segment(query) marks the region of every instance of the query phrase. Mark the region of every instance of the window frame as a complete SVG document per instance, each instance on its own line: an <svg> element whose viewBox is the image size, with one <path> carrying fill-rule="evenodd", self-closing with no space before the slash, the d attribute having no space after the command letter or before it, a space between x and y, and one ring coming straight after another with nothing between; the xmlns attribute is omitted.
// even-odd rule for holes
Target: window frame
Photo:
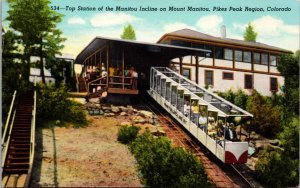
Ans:
<svg viewBox="0 0 300 188"><path fill-rule="evenodd" d="M229 72L223 71L222 74L222 79L225 80L234 80L234 73L233 72ZM232 76L232 78L225 78L224 75L226 74L231 74Z"/></svg>
<svg viewBox="0 0 300 188"><path fill-rule="evenodd" d="M233 61L234 59L234 50L231 48L224 48L223 57L224 55L224 60ZM231 60L230 58L226 58L226 49L227 51L230 50L231 52Z"/></svg>
<svg viewBox="0 0 300 188"><path fill-rule="evenodd" d="M254 76L251 74L245 74L244 77L244 89L253 89L254 87ZM250 88L248 88L246 82L247 84L246 79L247 76L251 76L252 81L251 84L252 87Z"/></svg>
<svg viewBox="0 0 300 188"><path fill-rule="evenodd" d="M270 77L270 91L275 92L273 91L277 92L278 90L278 78L276 77ZM272 86L272 79L275 79L276 81L276 89L273 89Z"/></svg>
<svg viewBox="0 0 300 188"><path fill-rule="evenodd" d="M235 49L234 52L234 61L237 62L243 62L243 50ZM237 51L241 52L241 61L240 61L236 59L237 55L236 54Z"/></svg>
<svg viewBox="0 0 300 188"><path fill-rule="evenodd" d="M261 53L259 52L253 52L253 64L261 64ZM258 58L259 58L257 63L256 60L258 59L255 58L258 53Z"/></svg>
<svg viewBox="0 0 300 188"><path fill-rule="evenodd" d="M243 51L243 63L252 63L252 59L253 61L252 56L252 52L250 51ZM250 53L250 62L246 62L245 59L245 53L248 52Z"/></svg>
<svg viewBox="0 0 300 188"><path fill-rule="evenodd" d="M212 70L205 70L204 75L204 83L205 87L206 85L210 85L214 86L214 71ZM207 84L206 81L207 75L206 77L207 73L206 75L207 72L211 72L211 75L212 79L211 77L212 83L213 84Z"/></svg>
<svg viewBox="0 0 300 188"><path fill-rule="evenodd" d="M277 55L271 54L269 56L269 65L273 67L277 67L278 63L278 59ZM275 58L275 65L272 65L271 62L271 56L274 56Z"/></svg>
<svg viewBox="0 0 300 188"><path fill-rule="evenodd" d="M187 67L182 67L182 76L186 78L188 78L184 76L184 70L188 70L189 72L189 77L188 75L189 78L187 79L191 80L191 71L192 73L191 68Z"/></svg>

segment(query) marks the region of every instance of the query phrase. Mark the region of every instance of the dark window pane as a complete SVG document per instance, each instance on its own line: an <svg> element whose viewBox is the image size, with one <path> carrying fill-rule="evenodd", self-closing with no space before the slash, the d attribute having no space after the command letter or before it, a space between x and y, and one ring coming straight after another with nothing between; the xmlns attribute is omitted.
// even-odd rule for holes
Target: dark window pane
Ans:
<svg viewBox="0 0 300 188"><path fill-rule="evenodd" d="M254 63L256 64L260 64L260 53L254 53Z"/></svg>
<svg viewBox="0 0 300 188"><path fill-rule="evenodd" d="M218 59L224 59L224 49L220 47L215 47L215 58Z"/></svg>
<svg viewBox="0 0 300 188"><path fill-rule="evenodd" d="M253 79L252 75L245 75L245 89L253 89Z"/></svg>
<svg viewBox="0 0 300 188"><path fill-rule="evenodd" d="M189 42L177 40L171 40L171 44L173 45L187 47L191 47L191 43Z"/></svg>
<svg viewBox="0 0 300 188"><path fill-rule="evenodd" d="M205 71L205 85L213 85L213 71Z"/></svg>
<svg viewBox="0 0 300 188"><path fill-rule="evenodd" d="M207 50L212 51L210 52L200 52L200 55L198 56L203 57L211 58L212 56L213 51L213 47L209 45L205 44L196 43L192 43L192 47L195 48Z"/></svg>
<svg viewBox="0 0 300 188"><path fill-rule="evenodd" d="M262 53L261 56L262 64L264 65L268 65L268 54Z"/></svg>
<svg viewBox="0 0 300 188"><path fill-rule="evenodd" d="M249 51L244 51L244 62L251 63L252 59L251 56L251 52Z"/></svg>
<svg viewBox="0 0 300 188"><path fill-rule="evenodd" d="M242 62L242 54L243 52L239 50L235 50L235 61Z"/></svg>
<svg viewBox="0 0 300 188"><path fill-rule="evenodd" d="M188 79L190 79L190 74L191 70L189 69L183 68L183 76L187 78Z"/></svg>
<svg viewBox="0 0 300 188"><path fill-rule="evenodd" d="M233 73L225 72L223 72L223 79L229 80L233 80Z"/></svg>
<svg viewBox="0 0 300 188"><path fill-rule="evenodd" d="M276 56L274 55L270 55L270 65L273 66L277 66Z"/></svg>
<svg viewBox="0 0 300 188"><path fill-rule="evenodd" d="M277 78L271 78L271 91L277 91L278 87Z"/></svg>
<svg viewBox="0 0 300 188"><path fill-rule="evenodd" d="M233 50L228 48L225 48L224 51L224 59L229 60L233 60Z"/></svg>

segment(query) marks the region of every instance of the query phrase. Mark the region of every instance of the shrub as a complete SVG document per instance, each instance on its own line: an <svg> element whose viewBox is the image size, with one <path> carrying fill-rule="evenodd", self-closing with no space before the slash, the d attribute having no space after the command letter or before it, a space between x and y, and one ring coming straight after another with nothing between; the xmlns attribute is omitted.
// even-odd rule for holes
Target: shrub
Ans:
<svg viewBox="0 0 300 188"><path fill-rule="evenodd" d="M124 144L127 144L131 142L136 138L138 133L140 129L140 127L134 126L130 126L124 125L126 126L121 126L118 132L118 141L119 141Z"/></svg>
<svg viewBox="0 0 300 188"><path fill-rule="evenodd" d="M269 186L278 187L297 186L299 182L298 179L299 175L298 166L298 160L294 160L287 156L282 151L278 150L274 151L270 151L270 149L266 148L260 155L259 160L255 168L255 174L258 179L259 180L263 183Z"/></svg>
<svg viewBox="0 0 300 188"><path fill-rule="evenodd" d="M273 137L279 132L281 128L280 126L281 114L280 110L278 106L274 106L271 104L267 102L267 100L256 91L255 92L254 90L252 95L247 102L247 111L248 111L253 114L254 117L252 123L253 129L258 133L259 133L268 138Z"/></svg>
<svg viewBox="0 0 300 188"><path fill-rule="evenodd" d="M149 131L147 131L142 135L138 136L130 145L130 149L134 155L138 163L138 167L142 174L142 179L143 183L147 186L154 187L209 187L213 185L209 182L203 166L195 156L181 148L176 148L172 147L171 142L165 137L160 137L156 138L151 135Z"/></svg>
<svg viewBox="0 0 300 188"><path fill-rule="evenodd" d="M52 84L47 86L41 83L38 85L37 116L38 120L41 124L45 121L55 121L57 120L62 121L71 122L75 124L75 126L87 125L86 114L82 105L76 102L67 99L68 96L67 89L63 84L58 89Z"/></svg>

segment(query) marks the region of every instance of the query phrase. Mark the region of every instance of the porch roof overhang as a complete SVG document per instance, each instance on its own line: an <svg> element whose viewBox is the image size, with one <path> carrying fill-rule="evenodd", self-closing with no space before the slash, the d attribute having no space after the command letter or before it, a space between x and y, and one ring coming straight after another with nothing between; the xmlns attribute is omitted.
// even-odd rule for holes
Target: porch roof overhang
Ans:
<svg viewBox="0 0 300 188"><path fill-rule="evenodd" d="M83 64L84 60L96 51L105 45L111 45L122 46L128 52L130 52L130 50L135 51L136 49L141 50L146 50L143 52L148 52L155 53L165 59L171 59L187 55L196 55L201 53L211 53L211 51L210 50L200 49L170 45L144 42L129 40L111 38L103 37L95 37L79 54L76 58L75 61L76 64Z"/></svg>

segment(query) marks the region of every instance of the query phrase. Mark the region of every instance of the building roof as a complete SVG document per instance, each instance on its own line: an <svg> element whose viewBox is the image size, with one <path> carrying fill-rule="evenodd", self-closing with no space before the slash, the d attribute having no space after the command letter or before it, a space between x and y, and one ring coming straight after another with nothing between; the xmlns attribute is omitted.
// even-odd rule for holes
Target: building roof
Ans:
<svg viewBox="0 0 300 188"><path fill-rule="evenodd" d="M189 29L183 29L168 33L162 36L158 41L159 44L165 37L169 36L173 36L182 37L190 39L195 39L220 43L221 44L227 44L243 46L247 47L263 49L270 50L274 51L287 53L291 53L291 51L273 46L268 45L263 43L255 42L251 42L240 40L228 38L214 37L216 36L209 35L196 31Z"/></svg>
<svg viewBox="0 0 300 188"><path fill-rule="evenodd" d="M134 51L134 50L139 49L144 49L145 52L150 52L155 53L161 56L162 57L169 58L173 58L178 57L177 54L181 54L183 56L188 54L195 53L204 52L211 53L211 51L210 50L200 49L171 45L152 43L136 41L131 40L119 39L103 37L95 37L80 53L76 58L75 61L76 64L82 64L85 59L90 55L94 53L97 50L104 45L108 44L112 44L118 46L122 46L126 49Z"/></svg>

